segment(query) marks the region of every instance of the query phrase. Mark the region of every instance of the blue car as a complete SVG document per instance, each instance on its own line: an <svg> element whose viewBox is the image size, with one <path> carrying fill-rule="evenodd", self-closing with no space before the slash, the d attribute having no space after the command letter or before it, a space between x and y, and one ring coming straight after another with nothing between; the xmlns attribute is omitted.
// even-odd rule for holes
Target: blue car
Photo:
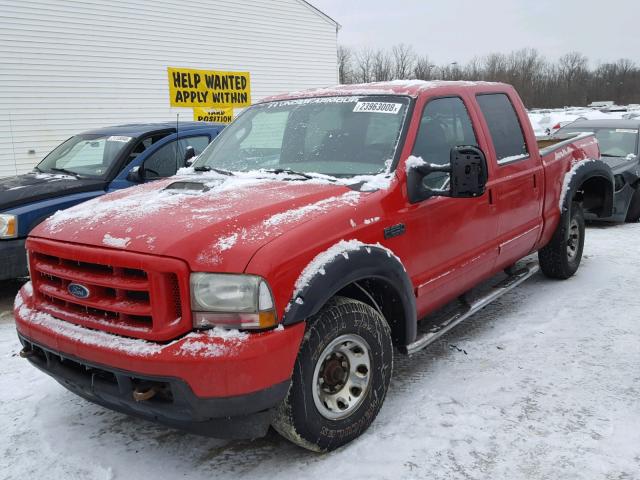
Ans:
<svg viewBox="0 0 640 480"><path fill-rule="evenodd" d="M225 125L196 122L182 122L176 134L176 123L163 123L122 125L93 130L71 137L48 154L30 173L12 177L0 178L0 281L28 275L24 244L28 234L35 226L54 213L109 192L156 179L171 176L192 157L198 155L223 129Z"/></svg>

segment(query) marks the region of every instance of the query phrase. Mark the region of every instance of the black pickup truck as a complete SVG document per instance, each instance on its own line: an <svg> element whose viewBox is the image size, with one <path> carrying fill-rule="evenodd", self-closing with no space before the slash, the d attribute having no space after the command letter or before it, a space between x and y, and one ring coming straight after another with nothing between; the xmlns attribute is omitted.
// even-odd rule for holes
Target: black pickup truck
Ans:
<svg viewBox="0 0 640 480"><path fill-rule="evenodd" d="M555 137L577 132L594 132L599 144L602 160L611 168L615 181L614 211L611 217L597 219L599 220L622 222L637 222L640 217L640 119L625 120L621 119L613 119L611 120L578 120L562 128L556 132ZM594 220L595 216L585 213L585 219Z"/></svg>

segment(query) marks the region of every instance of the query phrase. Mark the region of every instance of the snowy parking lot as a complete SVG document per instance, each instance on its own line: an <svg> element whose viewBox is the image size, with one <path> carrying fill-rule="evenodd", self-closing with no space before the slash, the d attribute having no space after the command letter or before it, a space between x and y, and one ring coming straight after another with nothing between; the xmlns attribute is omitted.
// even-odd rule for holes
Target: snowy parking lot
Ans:
<svg viewBox="0 0 640 480"><path fill-rule="evenodd" d="M95 406L71 394L18 356L20 350L8 308L18 283L4 283L0 303L0 479L35 478L71 479L166 478L270 478L285 479L342 477L346 478L505 479L640 479L640 225L589 226L582 267L574 278L563 282L547 280L540 273L450 333L443 342L409 358L397 355L390 393L374 425L357 441L331 454L319 455L297 448L273 434L255 441L229 442L185 434Z"/></svg>

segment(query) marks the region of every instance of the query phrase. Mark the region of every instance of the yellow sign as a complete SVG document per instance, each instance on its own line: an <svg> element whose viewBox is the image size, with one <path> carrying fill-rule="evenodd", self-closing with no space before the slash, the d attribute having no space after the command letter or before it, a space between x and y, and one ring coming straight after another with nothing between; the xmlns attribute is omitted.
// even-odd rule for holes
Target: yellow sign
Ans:
<svg viewBox="0 0 640 480"><path fill-rule="evenodd" d="M170 106L175 107L245 107L250 105L250 72L235 72L213 71L168 67L168 75L170 98Z"/></svg>
<svg viewBox="0 0 640 480"><path fill-rule="evenodd" d="M194 121L201 121L219 123L231 123L233 116L233 107L216 108L198 107L193 107Z"/></svg>

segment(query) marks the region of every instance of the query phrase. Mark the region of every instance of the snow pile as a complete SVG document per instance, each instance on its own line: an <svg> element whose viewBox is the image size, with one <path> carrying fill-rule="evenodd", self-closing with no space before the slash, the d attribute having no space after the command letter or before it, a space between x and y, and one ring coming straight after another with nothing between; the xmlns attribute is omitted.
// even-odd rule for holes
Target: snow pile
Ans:
<svg viewBox="0 0 640 480"><path fill-rule="evenodd" d="M183 193L178 193L161 190L149 189L154 186L145 186L141 187L133 187L124 191L85 202L65 210L59 210L42 224L51 233L57 233L66 223L75 222L85 228L92 229L100 225L117 219L131 221L139 220L151 213L165 209L169 209L181 203L188 196Z"/></svg>
<svg viewBox="0 0 640 480"><path fill-rule="evenodd" d="M605 112L585 107L566 107L561 109L536 109L528 111L528 115L534 130L535 136L542 136L556 132L558 124L561 127L577 120L623 119L628 118L629 112Z"/></svg>
<svg viewBox="0 0 640 480"><path fill-rule="evenodd" d="M394 257L402 264L401 260L388 248L379 243L375 244L366 244L356 239L349 240L341 240L326 250L315 256L303 270L295 283L293 295L294 298L310 283L312 279L318 275L326 275L325 267L341 254L345 259L349 259L349 253L360 250L364 248L367 253L371 253L371 247L379 248L385 251L389 257Z"/></svg>
<svg viewBox="0 0 640 480"><path fill-rule="evenodd" d="M411 155L412 156L409 156L405 163L405 167L407 171L421 166L427 165L427 163L420 157L415 156Z"/></svg>
<svg viewBox="0 0 640 480"><path fill-rule="evenodd" d="M19 310L19 315L26 321L32 324L41 326L57 335L71 339L83 344L113 350L132 355L143 356L153 356L161 353L164 347L163 345L149 342L144 340L127 338L118 336L101 331L92 330L61 320L55 318L49 314L32 309L22 302L21 295L16 298L16 305Z"/></svg>
<svg viewBox="0 0 640 480"><path fill-rule="evenodd" d="M528 154L517 154L519 155L514 155L501 158L498 160L498 164L508 163L523 159L528 157L530 155Z"/></svg>
<svg viewBox="0 0 640 480"><path fill-rule="evenodd" d="M233 247L236 243L238 239L238 233L234 233L228 236L220 238L216 244L217 249L221 252L228 250Z"/></svg>
<svg viewBox="0 0 640 480"><path fill-rule="evenodd" d="M59 173L36 172L32 174L36 177L36 179L49 181L72 180L76 178L72 175Z"/></svg>
<svg viewBox="0 0 640 480"><path fill-rule="evenodd" d="M104 236L102 241L105 245L118 248L124 248L130 243L131 239L130 237L120 238L114 237L107 233Z"/></svg>
<svg viewBox="0 0 640 480"><path fill-rule="evenodd" d="M263 222L266 227L279 225L285 223L292 223L297 222L311 214L316 214L328 212L338 206L343 205L355 206L359 202L360 195L358 192L352 191L339 196L330 197L311 204L306 205L275 214L268 218Z"/></svg>
<svg viewBox="0 0 640 480"><path fill-rule="evenodd" d="M210 357L214 357L226 355L231 355L238 352L241 347L243 342L249 338L249 333L233 329L226 329L219 327L214 327L213 329L202 332L189 334L186 338L191 341L185 341L180 347L180 352L185 355L197 357L205 356ZM217 340L219 341L215 342L195 339L204 337Z"/></svg>
<svg viewBox="0 0 640 480"><path fill-rule="evenodd" d="M351 240L342 240L323 252L319 253L304 269L295 283L293 297L297 296L309 283L316 275L325 275L326 272L324 267L340 255L347 259L349 258L348 252L358 250L366 245L358 240L353 239Z"/></svg>
<svg viewBox="0 0 640 480"><path fill-rule="evenodd" d="M293 91L283 95L279 95L265 98L259 103L270 102L275 100L288 101L287 97L298 97L303 98L330 95L355 95L357 96L399 94L398 89L415 90L421 90L432 89L451 85L458 86L469 86L496 85L492 82L476 81L453 81L435 80L429 81L413 79L415 80L396 79L396 80L377 82L358 84L350 84L304 90L300 91Z"/></svg>
<svg viewBox="0 0 640 480"><path fill-rule="evenodd" d="M394 177L394 173L380 173L382 174L370 175L360 175L352 177L348 179L339 179L336 183L348 186L362 182L360 190L365 192L380 190L385 190L389 188Z"/></svg>
<svg viewBox="0 0 640 480"><path fill-rule="evenodd" d="M586 159L577 162L573 164L571 170L565 174L561 190L561 193L558 206L561 212L565 211L564 210L564 206L565 200L570 188L571 182L577 171L585 164L596 160L590 159Z"/></svg>
<svg viewBox="0 0 640 480"><path fill-rule="evenodd" d="M233 329L226 329L218 327L202 332L191 332L181 339L165 344L150 342L146 340L124 337L106 332L91 329L56 318L51 315L29 307L24 301L22 292L16 296L14 307L24 321L44 328L57 335L74 340L82 344L102 348L136 356L153 356L161 354L164 350L173 348L178 343L180 353L185 355L200 356L204 355L212 357L224 355L232 355L240 351L244 341L248 339L250 334ZM22 287L25 295L31 296L33 292L31 282Z"/></svg>

